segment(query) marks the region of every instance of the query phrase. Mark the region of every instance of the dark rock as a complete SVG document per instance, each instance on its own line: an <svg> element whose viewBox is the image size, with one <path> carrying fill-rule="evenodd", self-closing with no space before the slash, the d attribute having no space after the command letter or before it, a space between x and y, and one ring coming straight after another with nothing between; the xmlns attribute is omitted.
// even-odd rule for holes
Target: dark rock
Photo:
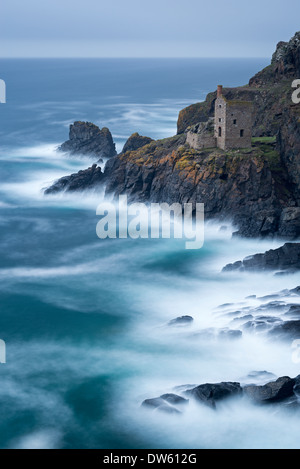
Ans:
<svg viewBox="0 0 300 469"><path fill-rule="evenodd" d="M232 303L225 303L223 304L218 306L218 307L216 308L221 309L225 308L230 307L235 305Z"/></svg>
<svg viewBox="0 0 300 469"><path fill-rule="evenodd" d="M273 317L260 317L262 318L258 318L248 321L244 324L242 326L243 329L248 331L249 332L255 332L270 331L272 328L274 323L279 322L277 323L282 323L281 319Z"/></svg>
<svg viewBox="0 0 300 469"><path fill-rule="evenodd" d="M243 388L244 393L251 399L259 403L268 403L281 401L290 397L293 396L293 389L295 382L295 380L288 377L282 377L273 382L270 382L262 386L249 385Z"/></svg>
<svg viewBox="0 0 300 469"><path fill-rule="evenodd" d="M238 339L242 337L242 331L234 329L224 328L220 330L218 334L218 338L223 339Z"/></svg>
<svg viewBox="0 0 300 469"><path fill-rule="evenodd" d="M298 339L300 336L300 320L292 320L284 322L283 322L277 325L268 332L273 336L273 337L290 340Z"/></svg>
<svg viewBox="0 0 300 469"><path fill-rule="evenodd" d="M200 338L204 341L219 340L227 340L238 339L242 337L242 331L236 329L224 328L220 329L216 328L208 328L200 330L194 333L193 333L192 337L196 338Z"/></svg>
<svg viewBox="0 0 300 469"><path fill-rule="evenodd" d="M155 410L156 411L162 412L170 414L181 414L181 412L176 408L165 403L157 407Z"/></svg>
<svg viewBox="0 0 300 469"><path fill-rule="evenodd" d="M82 170L69 176L62 177L51 186L44 191L46 195L50 194L54 194L63 191L77 191L85 189L94 189L103 181L104 175L100 167L98 167L96 163L86 170Z"/></svg>
<svg viewBox="0 0 300 469"><path fill-rule="evenodd" d="M168 322L168 325L188 325L192 323L194 319L190 316L189 315L185 315L185 316L178 317Z"/></svg>
<svg viewBox="0 0 300 469"><path fill-rule="evenodd" d="M287 243L277 249L268 251L263 254L257 254L247 257L242 261L235 262L234 264L229 264L224 267L222 271L224 272L228 272L237 270L242 271L271 270L300 269L300 243Z"/></svg>
<svg viewBox="0 0 300 469"><path fill-rule="evenodd" d="M77 121L70 125L69 140L63 143L58 149L60 151L67 152L73 155L86 155L99 158L109 158L115 156L116 154L115 144L113 142L112 136L108 128L105 127L101 129L92 123Z"/></svg>
<svg viewBox="0 0 300 469"><path fill-rule="evenodd" d="M181 412L174 406L177 405L188 404L188 400L178 395L170 393L171 394L165 394L157 398L153 398L144 400L141 405L155 410L173 414L180 414Z"/></svg>
<svg viewBox="0 0 300 469"><path fill-rule="evenodd" d="M162 399L172 405L177 405L186 404L190 401L176 394L171 393L167 393L160 396Z"/></svg>
<svg viewBox="0 0 300 469"><path fill-rule="evenodd" d="M240 383L234 382L223 382L211 384L209 383L203 384L198 386L193 389L185 391L185 395L189 396L206 405L212 408L216 408L216 403L227 398L240 395L242 394L242 389Z"/></svg>
<svg viewBox="0 0 300 469"><path fill-rule="evenodd" d="M241 316L236 318L231 321L231 323L236 323L252 320L253 318L254 317L250 314L246 314L248 315Z"/></svg>
<svg viewBox="0 0 300 469"><path fill-rule="evenodd" d="M156 408L160 406L165 404L165 402L162 398L158 397L160 398L155 398L147 399L142 402L142 406L147 407L151 407Z"/></svg>
<svg viewBox="0 0 300 469"><path fill-rule="evenodd" d="M273 294L269 295L266 295L262 297L257 298L260 300L272 300L280 297L280 295L278 294Z"/></svg>
<svg viewBox="0 0 300 469"><path fill-rule="evenodd" d="M137 133L133 133L128 139L125 144L123 148L122 153L126 153L128 151L134 151L152 142L154 140L149 137L143 136L141 136Z"/></svg>
<svg viewBox="0 0 300 469"><path fill-rule="evenodd" d="M290 306L288 311L285 314L285 316L295 317L299 318L300 316L300 304L295 304Z"/></svg>
<svg viewBox="0 0 300 469"><path fill-rule="evenodd" d="M293 387L294 393L298 396L300 396L300 375L299 375L295 378L294 379L295 383L294 385L294 389Z"/></svg>

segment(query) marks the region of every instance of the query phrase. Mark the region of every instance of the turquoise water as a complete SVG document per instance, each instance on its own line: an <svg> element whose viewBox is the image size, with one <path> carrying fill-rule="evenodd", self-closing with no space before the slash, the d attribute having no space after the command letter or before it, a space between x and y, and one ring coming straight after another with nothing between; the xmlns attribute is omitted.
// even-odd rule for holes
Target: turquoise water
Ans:
<svg viewBox="0 0 300 469"><path fill-rule="evenodd" d="M7 345L7 363L0 365L0 448L83 448L226 447L277 446L282 439L283 417L237 406L213 416L206 410L193 408L180 418L146 413L139 407L142 400L165 392L180 384L239 379L253 369L266 369L279 374L298 374L297 366L291 362L289 347L264 342L261 338L246 338L237 343L209 344L191 338L191 334L165 327L169 319L188 313L196 319L190 332L219 323L211 311L221 303L244 300L246 295L267 293L299 284L297 276L274 278L270 275L234 276L225 277L219 273L224 264L280 243L251 240L231 240L232 227L220 232L218 223L206 226L204 248L198 251L186 251L182 240L99 240L96 235L96 207L103 199L103 193L68 195L44 197L42 190L57 178L88 166L92 160L72 158L55 153L56 146L67 138L69 124L75 120L88 120L110 128L119 149L134 130L157 139L175 134L177 114L181 108L201 99L219 83L234 86L242 85L266 63L261 60L0 60L0 75L7 83L7 104L0 106L0 170L1 297L0 336ZM299 440L298 419L289 419L290 434L284 441L285 447L296 447Z"/></svg>

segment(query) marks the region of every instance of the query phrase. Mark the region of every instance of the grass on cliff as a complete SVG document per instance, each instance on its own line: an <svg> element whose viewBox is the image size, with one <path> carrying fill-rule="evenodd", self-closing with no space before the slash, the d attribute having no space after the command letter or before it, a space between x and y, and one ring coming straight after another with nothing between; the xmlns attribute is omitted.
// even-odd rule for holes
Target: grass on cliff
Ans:
<svg viewBox="0 0 300 469"><path fill-rule="evenodd" d="M276 141L276 136L267 137L267 136L265 137L253 137L252 139L252 143L255 144L262 144L266 143L268 144L275 143Z"/></svg>

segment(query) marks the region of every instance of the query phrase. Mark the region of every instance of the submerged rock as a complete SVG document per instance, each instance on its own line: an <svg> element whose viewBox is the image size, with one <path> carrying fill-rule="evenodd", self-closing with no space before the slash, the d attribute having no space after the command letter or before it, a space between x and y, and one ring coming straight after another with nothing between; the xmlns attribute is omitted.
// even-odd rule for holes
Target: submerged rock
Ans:
<svg viewBox="0 0 300 469"><path fill-rule="evenodd" d="M63 143L58 149L60 151L67 152L73 155L86 155L99 158L109 158L116 155L116 149L109 129L105 127L101 129L93 123L77 121L70 125L69 136L69 140Z"/></svg>
<svg viewBox="0 0 300 469"><path fill-rule="evenodd" d="M189 400L182 397L176 394L171 393L167 393L160 396L160 397L148 399L144 400L141 405L144 407L153 408L151 409L169 413L179 414L182 412L175 407L176 405L188 404Z"/></svg>
<svg viewBox="0 0 300 469"><path fill-rule="evenodd" d="M262 386L250 385L243 387L244 394L248 396L252 400L259 403L269 403L274 402L281 401L290 397L294 395L293 389L295 384L295 380L288 377L279 377L276 381L270 382Z"/></svg>
<svg viewBox="0 0 300 469"><path fill-rule="evenodd" d="M167 393L160 396L161 398L170 404L175 405L188 404L189 400L182 397L176 394L171 393Z"/></svg>
<svg viewBox="0 0 300 469"><path fill-rule="evenodd" d="M192 337L197 338L199 338L206 341L215 340L227 340L238 339L242 337L242 331L238 329L223 328L217 329L219 328L212 328L214 327L210 328L203 329L194 333L193 333Z"/></svg>
<svg viewBox="0 0 300 469"><path fill-rule="evenodd" d="M176 325L187 325L192 323L194 319L193 318L192 316L186 315L184 316L178 317L169 321L168 324L169 325L171 326Z"/></svg>
<svg viewBox="0 0 300 469"><path fill-rule="evenodd" d="M202 403L214 409L216 408L216 403L222 400L233 396L237 396L242 394L242 389L240 383L234 382L223 382L219 383L208 383L200 385L190 390L185 391L185 395L189 396Z"/></svg>

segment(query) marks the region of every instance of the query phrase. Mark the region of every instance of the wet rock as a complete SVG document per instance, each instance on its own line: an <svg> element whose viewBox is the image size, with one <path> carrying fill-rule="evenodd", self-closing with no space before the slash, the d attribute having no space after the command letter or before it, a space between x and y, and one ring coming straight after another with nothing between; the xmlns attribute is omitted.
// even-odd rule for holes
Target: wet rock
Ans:
<svg viewBox="0 0 300 469"><path fill-rule="evenodd" d="M168 325L172 326L177 325L178 325L182 326L191 324L193 321L194 320L192 316L186 315L184 316L178 317L168 322Z"/></svg>
<svg viewBox="0 0 300 469"><path fill-rule="evenodd" d="M116 151L112 136L108 128L105 127L101 129L91 122L85 122L77 121L70 125L69 136L69 140L63 143L58 149L60 151L67 152L73 155L85 155L100 158L109 158L116 155Z"/></svg>
<svg viewBox="0 0 300 469"><path fill-rule="evenodd" d="M236 318L231 321L231 323L240 323L246 321L252 320L253 318L254 317L250 314L242 316Z"/></svg>
<svg viewBox="0 0 300 469"><path fill-rule="evenodd" d="M223 339L238 339L242 337L242 331L236 329L222 328L218 333L218 338Z"/></svg>
<svg viewBox="0 0 300 469"><path fill-rule="evenodd" d="M162 412L170 414L181 414L181 411L180 411L176 408L167 404L163 404L159 406L154 410L157 411Z"/></svg>
<svg viewBox="0 0 300 469"><path fill-rule="evenodd" d="M171 393L167 393L160 396L160 398L169 403L169 404L176 405L188 404L189 400L182 397L176 394Z"/></svg>
<svg viewBox="0 0 300 469"><path fill-rule="evenodd" d="M159 398L153 398L147 399L142 402L142 406L147 407L151 407L156 408L160 406L165 404L165 402L162 398L158 397Z"/></svg>
<svg viewBox="0 0 300 469"><path fill-rule="evenodd" d="M216 403L230 397L237 396L242 394L242 389L240 383L234 382L222 382L220 383L208 383L200 385L190 390L185 391L185 395L189 397L193 398L197 401L202 403L214 409L216 408Z"/></svg>
<svg viewBox="0 0 300 469"><path fill-rule="evenodd" d="M220 309L227 308L235 305L233 304L235 303L225 303L220 305L216 308Z"/></svg>
<svg viewBox="0 0 300 469"><path fill-rule="evenodd" d="M246 257L243 261L239 261L232 264L227 264L222 270L223 272L240 271L282 270L300 270L300 243L287 243L277 249L268 251L263 254L256 254L252 256Z"/></svg>
<svg viewBox="0 0 300 469"><path fill-rule="evenodd" d="M51 186L44 191L45 195L53 194L64 191L79 191L85 189L96 189L99 184L103 182L104 175L100 167L98 167L96 163L86 170L82 170L69 176L62 177Z"/></svg>
<svg viewBox="0 0 300 469"><path fill-rule="evenodd" d="M164 394L159 397L144 400L141 405L144 407L148 408L162 412L173 414L179 414L182 412L174 406L180 406L184 404L188 404L189 400L182 397L176 394L168 393L169 394Z"/></svg>
<svg viewBox="0 0 300 469"><path fill-rule="evenodd" d="M264 403L279 402L293 396L294 393L293 390L295 384L295 380L288 377L279 377L276 381L270 382L262 386L250 385L244 387L243 390L244 394L248 396L252 400L259 403Z"/></svg>
<svg viewBox="0 0 300 469"><path fill-rule="evenodd" d="M206 341L215 340L227 340L238 339L242 337L242 331L238 330L239 329L221 328L222 329L214 328L208 328L200 330L194 333L193 333L192 337L199 338Z"/></svg>
<svg viewBox="0 0 300 469"><path fill-rule="evenodd" d="M260 300L275 300L276 298L280 298L280 294L273 294L269 295L266 295L262 297L257 298Z"/></svg>
<svg viewBox="0 0 300 469"><path fill-rule="evenodd" d="M289 309L285 314L285 316L295 317L299 318L300 316L300 304L293 304L295 305L290 305Z"/></svg>
<svg viewBox="0 0 300 469"><path fill-rule="evenodd" d="M251 332L255 331L256 332L270 331L274 326L274 324L278 323L282 324L282 320L279 318L274 317L262 316L263 317L258 317L250 321L248 321L244 324L242 326L243 329L248 331Z"/></svg>
<svg viewBox="0 0 300 469"><path fill-rule="evenodd" d="M294 393L298 396L300 396L300 375L299 375L295 378L294 379L295 383L294 385L294 389L293 387Z"/></svg>
<svg viewBox="0 0 300 469"><path fill-rule="evenodd" d="M300 320L290 320L277 325L272 329L269 332L273 337L278 338L290 340L299 339L300 337Z"/></svg>

